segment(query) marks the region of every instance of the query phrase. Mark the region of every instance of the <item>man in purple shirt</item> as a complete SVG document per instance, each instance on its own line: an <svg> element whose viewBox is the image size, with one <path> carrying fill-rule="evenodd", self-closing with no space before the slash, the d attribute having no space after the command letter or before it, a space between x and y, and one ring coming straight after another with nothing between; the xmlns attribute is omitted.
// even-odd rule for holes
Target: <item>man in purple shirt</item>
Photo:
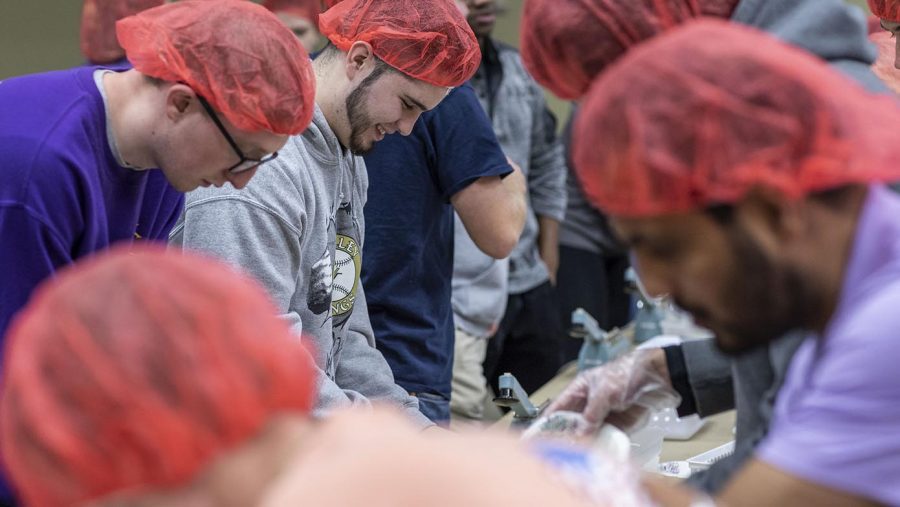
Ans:
<svg viewBox="0 0 900 507"><path fill-rule="evenodd" d="M231 183L240 188L247 183L261 163L271 159L289 136L305 129L313 113L314 83L310 62L300 44L272 13L247 1L221 0L180 2L151 9L118 22L119 39L135 69L119 72L93 67L19 77L0 82L0 273L0 338L4 335L14 314L25 304L34 286L61 267L117 241L164 240L181 211L184 192L202 185Z"/></svg>
<svg viewBox="0 0 900 507"><path fill-rule="evenodd" d="M115 242L140 239L165 241L182 209L184 192L202 185L231 183L238 188L245 186L261 163L272 159L290 135L301 132L313 115L314 81L309 59L297 39L275 16L260 6L237 0L185 1L151 9L118 22L118 39L135 69L121 72L92 67L13 78L0 82L0 273L0 338L4 337L17 311L25 305L34 287L58 269ZM0 504L12 502L0 479Z"/></svg>
<svg viewBox="0 0 900 507"><path fill-rule="evenodd" d="M730 481L717 499L728 505L900 505L900 387L896 370L900 361L900 198L881 185L900 178L900 109L890 97L872 95L809 54L750 29L709 19L687 25L636 48L596 81L584 101L575 129L573 160L589 201L609 215L614 230L631 250L633 261L650 293L669 296L715 334L718 346L726 352L740 355L795 329L809 333L792 363L777 403L770 431L753 458ZM585 411L596 410L590 405L605 402L616 420L638 412L647 392L634 392L620 400L603 395L617 385L648 385L640 376L666 372L621 368L621 377L606 376L584 401ZM650 484L653 493L662 505L687 505L692 497L675 486Z"/></svg>

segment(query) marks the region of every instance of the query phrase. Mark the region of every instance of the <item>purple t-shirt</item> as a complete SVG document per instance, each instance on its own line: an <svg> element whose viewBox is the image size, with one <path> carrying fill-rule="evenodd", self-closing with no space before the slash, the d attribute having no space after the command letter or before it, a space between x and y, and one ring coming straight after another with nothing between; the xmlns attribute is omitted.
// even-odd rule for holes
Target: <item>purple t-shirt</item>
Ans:
<svg viewBox="0 0 900 507"><path fill-rule="evenodd" d="M881 186L872 186L860 217L837 308L823 336L810 336L794 355L784 386L780 391L768 437L760 446L758 455L764 461L782 470L810 481L890 505L900 505L900 197Z"/></svg>
<svg viewBox="0 0 900 507"><path fill-rule="evenodd" d="M95 67L82 68L13 78L0 82L0 274L0 337L4 336L14 314L25 305L34 287L61 267L119 241L131 241L137 238L165 241L183 207L183 195L170 186L159 170L136 171L119 166L108 143L106 114L102 98L93 78Z"/></svg>

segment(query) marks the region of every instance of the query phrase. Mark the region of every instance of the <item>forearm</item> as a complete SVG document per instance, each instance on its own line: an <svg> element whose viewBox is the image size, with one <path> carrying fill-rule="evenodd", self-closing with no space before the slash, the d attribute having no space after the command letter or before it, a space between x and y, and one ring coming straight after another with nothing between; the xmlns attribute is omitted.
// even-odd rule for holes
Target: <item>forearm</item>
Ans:
<svg viewBox="0 0 900 507"><path fill-rule="evenodd" d="M507 257L518 241L524 226L527 210L525 182L522 172L517 169L504 178L496 177L482 177L452 197L451 201L472 240L485 254L498 259Z"/></svg>
<svg viewBox="0 0 900 507"><path fill-rule="evenodd" d="M876 502L871 501L854 494L812 482L784 471L758 459L751 459L716 498L717 504L733 507L768 505L790 505L794 507L859 507L880 505Z"/></svg>
<svg viewBox="0 0 900 507"><path fill-rule="evenodd" d="M496 216L507 233L503 235L512 241L507 241L508 251L499 258L505 257L512 251L523 231L528 211L527 202L527 187L525 178L520 169L513 164L516 170L501 180L506 194L497 202L499 207Z"/></svg>

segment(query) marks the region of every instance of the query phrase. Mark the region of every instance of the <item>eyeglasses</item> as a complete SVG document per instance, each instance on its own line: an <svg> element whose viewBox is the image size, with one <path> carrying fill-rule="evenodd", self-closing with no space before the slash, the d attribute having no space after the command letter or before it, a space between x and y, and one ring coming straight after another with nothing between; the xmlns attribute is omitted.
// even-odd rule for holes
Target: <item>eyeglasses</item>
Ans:
<svg viewBox="0 0 900 507"><path fill-rule="evenodd" d="M236 174L246 172L272 161L278 157L278 151L259 159L255 159L246 157L230 134L228 132L207 100L198 94L197 98L209 117L210 117L239 158L239 162L227 169L227 173Z"/></svg>

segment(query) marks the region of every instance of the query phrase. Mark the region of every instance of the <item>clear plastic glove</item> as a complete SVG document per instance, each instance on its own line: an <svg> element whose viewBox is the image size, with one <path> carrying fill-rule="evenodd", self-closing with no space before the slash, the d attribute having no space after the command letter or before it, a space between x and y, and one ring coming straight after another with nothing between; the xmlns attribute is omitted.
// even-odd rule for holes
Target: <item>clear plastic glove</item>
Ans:
<svg viewBox="0 0 900 507"><path fill-rule="evenodd" d="M664 352L660 349L647 349L635 351L606 364L581 373L546 410L546 415L559 411L571 411L581 413L588 424L577 429L588 434L594 433L605 423L610 423L629 433L636 431L645 425L654 410L677 407L681 399L670 383Z"/></svg>
<svg viewBox="0 0 900 507"><path fill-rule="evenodd" d="M581 413L560 410L552 413L543 415L533 422L521 435L522 440L557 440L575 444L580 443L590 444L588 437L592 436L593 427L584 417Z"/></svg>

